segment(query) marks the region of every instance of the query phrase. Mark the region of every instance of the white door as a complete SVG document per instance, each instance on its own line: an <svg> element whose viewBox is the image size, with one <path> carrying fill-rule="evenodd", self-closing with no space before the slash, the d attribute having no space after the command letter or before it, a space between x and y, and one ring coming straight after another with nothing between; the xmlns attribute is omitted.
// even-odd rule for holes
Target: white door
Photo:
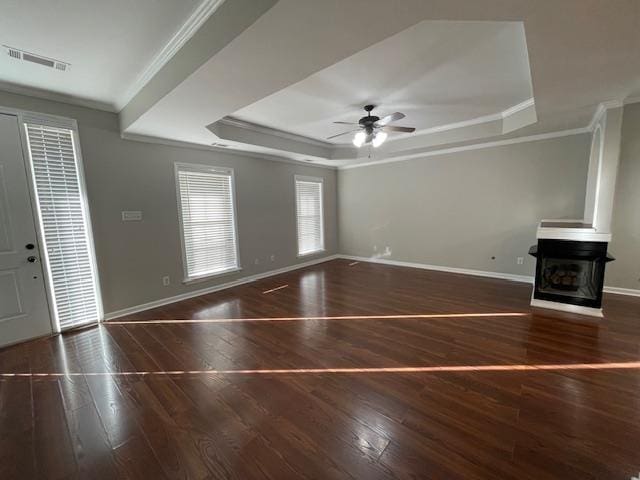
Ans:
<svg viewBox="0 0 640 480"><path fill-rule="evenodd" d="M0 347L31 338L49 334L52 330L32 208L24 157L22 151L18 120L15 116L0 114Z"/></svg>

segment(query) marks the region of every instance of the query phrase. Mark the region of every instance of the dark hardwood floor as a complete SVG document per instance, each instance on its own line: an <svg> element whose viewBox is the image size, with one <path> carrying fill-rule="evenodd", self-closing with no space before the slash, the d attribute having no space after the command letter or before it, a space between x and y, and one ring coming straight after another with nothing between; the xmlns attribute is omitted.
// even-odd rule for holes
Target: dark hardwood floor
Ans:
<svg viewBox="0 0 640 480"><path fill-rule="evenodd" d="M529 310L530 285L451 274L338 260L51 338L0 350L0 479L113 478L280 479L627 479L640 471L640 298L606 295L603 321L557 319Z"/></svg>

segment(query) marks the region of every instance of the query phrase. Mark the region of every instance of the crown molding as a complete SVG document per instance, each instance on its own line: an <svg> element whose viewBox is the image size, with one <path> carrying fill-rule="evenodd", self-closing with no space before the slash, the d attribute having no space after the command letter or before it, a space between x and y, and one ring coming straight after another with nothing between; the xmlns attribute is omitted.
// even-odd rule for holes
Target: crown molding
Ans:
<svg viewBox="0 0 640 480"><path fill-rule="evenodd" d="M335 144L318 140L265 126L238 119L231 116L228 116L216 122L221 124L235 127L258 133L295 141L326 148L335 148L336 146L347 145L347 143L341 144ZM468 120L434 127L418 131L415 135L419 136L472 126L496 121L500 121L535 105L534 98L530 98L501 112L483 116ZM388 140L391 142L402 139L402 137Z"/></svg>
<svg viewBox="0 0 640 480"><path fill-rule="evenodd" d="M326 148L330 148L334 146L334 144L314 139L309 137L303 136L261 125L252 123L229 116L227 116L217 122L222 124L239 128L267 135L275 136L281 138L309 144L312 145Z"/></svg>
<svg viewBox="0 0 640 480"><path fill-rule="evenodd" d="M624 105L634 104L636 103L640 103L640 95L636 96L634 96L625 98L623 102Z"/></svg>
<svg viewBox="0 0 640 480"><path fill-rule="evenodd" d="M502 120L502 112L491 114L471 119L453 123L436 126L421 130L415 132L414 136L418 136L425 135L447 131L477 125Z"/></svg>
<svg viewBox="0 0 640 480"><path fill-rule="evenodd" d="M559 131L495 141L442 149L426 151L427 152L413 154L399 158L395 158L369 162L365 162L352 165L348 165L337 167L341 170L351 169L370 166L406 161L415 159L461 152L515 144L532 142L581 134L591 132L587 127L575 129Z"/></svg>
<svg viewBox="0 0 640 480"><path fill-rule="evenodd" d="M26 96L78 106L111 113L117 113L115 106L110 103L81 98L69 95L27 86L18 85L11 83L0 81L0 90L8 93Z"/></svg>
<svg viewBox="0 0 640 480"><path fill-rule="evenodd" d="M535 99L532 97L501 112L500 114L502 119L507 118L521 111L531 107L535 107Z"/></svg>
<svg viewBox="0 0 640 480"><path fill-rule="evenodd" d="M203 0L201 4L195 9L186 21L171 38L167 43L156 55L128 89L124 95L115 103L118 112L127 105L143 88L168 62L222 4L226 0Z"/></svg>
<svg viewBox="0 0 640 480"><path fill-rule="evenodd" d="M242 150L231 147L217 147L210 145L201 144L145 135L122 132L121 138L125 140L157 144L182 148L186 148L209 151L237 156L246 157L292 164L334 170L338 169L335 166L301 160L297 160L273 155Z"/></svg>
<svg viewBox="0 0 640 480"><path fill-rule="evenodd" d="M535 105L535 101L534 98L530 98L503 111L471 119L433 127L425 129L415 132L415 135L423 135L437 133L462 128L496 121L503 120L519 112Z"/></svg>
<svg viewBox="0 0 640 480"><path fill-rule="evenodd" d="M595 130L597 124L606 111L610 109L615 108L622 107L624 104L624 102L617 100L608 100L600 103L597 108L588 126L588 130L592 132Z"/></svg>

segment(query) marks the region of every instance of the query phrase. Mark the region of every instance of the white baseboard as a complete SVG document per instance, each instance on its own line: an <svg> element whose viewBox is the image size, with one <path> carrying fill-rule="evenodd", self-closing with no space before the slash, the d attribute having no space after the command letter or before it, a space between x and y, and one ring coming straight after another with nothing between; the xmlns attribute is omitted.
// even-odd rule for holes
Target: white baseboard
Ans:
<svg viewBox="0 0 640 480"><path fill-rule="evenodd" d="M400 261L388 259L372 257L365 257L346 255L338 255L339 258L365 262L369 262L389 265L400 266L455 273L508 280L533 284L534 280L534 276L529 276L512 274L459 268ZM640 290L606 286L602 289L605 293L609 293L640 297Z"/></svg>
<svg viewBox="0 0 640 480"><path fill-rule="evenodd" d="M306 262L241 278L233 281L146 303L111 312L105 314L104 320L109 320L155 308L210 293L241 285L291 271L303 268L339 258L350 260L405 267L415 268L499 279L533 284L535 277L505 273L485 271L401 261L382 258L365 257L339 254L335 254ZM640 290L604 286L604 292L625 295L640 297Z"/></svg>
<svg viewBox="0 0 640 480"><path fill-rule="evenodd" d="M109 320L155 308L196 297L202 295L215 292L266 278L280 274L303 268L339 258L339 255L330 255L298 264L269 271L254 275L243 277L233 281L197 290L174 296L161 299L146 303L107 313L104 316L104 320Z"/></svg>
<svg viewBox="0 0 640 480"><path fill-rule="evenodd" d="M485 277L494 278L526 283L533 284L534 278L531 276L519 275L506 273L485 271L477 270L426 264L393 260L389 259L370 257L365 257L346 255L339 255L340 258L358 261L367 262L406 267L416 268L461 274Z"/></svg>
<svg viewBox="0 0 640 480"><path fill-rule="evenodd" d="M603 290L606 293L610 293L624 295L640 297L640 290L634 289L630 289L618 287L605 286Z"/></svg>

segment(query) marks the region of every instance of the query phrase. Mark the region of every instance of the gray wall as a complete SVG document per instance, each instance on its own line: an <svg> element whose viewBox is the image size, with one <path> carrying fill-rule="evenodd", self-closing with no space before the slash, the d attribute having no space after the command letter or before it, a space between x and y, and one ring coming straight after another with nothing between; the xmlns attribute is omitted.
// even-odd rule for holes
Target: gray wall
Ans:
<svg viewBox="0 0 640 480"><path fill-rule="evenodd" d="M294 183L294 174L324 177L325 244L328 254L337 253L337 238L336 171L211 151L130 141L120 138L117 115L29 97L0 92L0 105L75 118L78 122L105 313L227 282L243 277L307 261L320 256L297 258ZM242 271L195 284L182 285L182 260L173 165L176 161L230 167L235 169L239 245ZM120 215L122 210L143 210L143 222L122 223ZM163 287L160 277L171 276L171 286ZM269 261L270 254L275 254L275 261Z"/></svg>
<svg viewBox="0 0 640 480"><path fill-rule="evenodd" d="M620 160L613 214L612 231L613 235L609 250L618 260L607 265L606 284L610 286L633 289L640 289L640 104L631 104L624 107Z"/></svg>
<svg viewBox="0 0 640 480"><path fill-rule="evenodd" d="M535 241L535 227L541 218L582 218L590 138L585 134L338 171L295 165L203 150L144 143L120 139L117 115L39 99L0 92L0 105L76 118L79 126L105 309L106 313L306 261L296 258L294 174L321 176L325 179L325 227L327 254L340 253L362 256L378 256L395 260L524 275L532 275L535 261L525 253ZM242 272L187 286L183 283L173 164L177 161L234 167L236 175L238 219ZM640 104L625 106L620 168L614 213L612 252L619 259L608 267L606 285L640 289L640 135ZM121 223L121 210L143 210L144 222ZM163 288L160 277L170 275L173 284ZM525 257L525 265L517 265L516 257ZM277 255L274 262L268 261L271 254ZM392 253L383 254L387 245Z"/></svg>
<svg viewBox="0 0 640 480"><path fill-rule="evenodd" d="M533 276L536 260L527 255L528 248L536 242L536 226L542 218L582 218L591 135L582 134L553 139L488 148L339 171L338 189L340 253L365 257L380 256L387 259L451 267ZM526 258L524 265L517 265L517 256ZM388 245L391 254L383 253Z"/></svg>

